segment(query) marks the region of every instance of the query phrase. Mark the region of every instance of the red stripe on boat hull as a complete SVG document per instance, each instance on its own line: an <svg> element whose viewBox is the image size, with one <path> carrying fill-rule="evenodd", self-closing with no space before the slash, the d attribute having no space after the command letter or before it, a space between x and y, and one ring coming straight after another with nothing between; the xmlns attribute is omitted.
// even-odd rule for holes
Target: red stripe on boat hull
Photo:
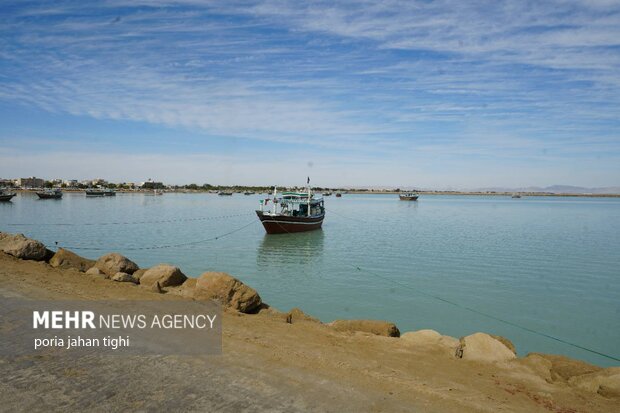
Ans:
<svg viewBox="0 0 620 413"><path fill-rule="evenodd" d="M274 216L264 215L262 211L256 211L257 215L261 221L267 233L272 234L291 233L302 232L320 229L324 218L324 215L313 217L295 217L279 215Z"/></svg>

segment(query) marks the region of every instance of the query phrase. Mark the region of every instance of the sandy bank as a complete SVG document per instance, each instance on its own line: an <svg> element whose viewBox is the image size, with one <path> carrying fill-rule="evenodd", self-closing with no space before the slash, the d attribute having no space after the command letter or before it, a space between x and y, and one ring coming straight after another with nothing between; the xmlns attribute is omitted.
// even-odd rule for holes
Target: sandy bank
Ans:
<svg viewBox="0 0 620 413"><path fill-rule="evenodd" d="M0 359L0 402L6 411L82 411L86 410L107 411L236 411L425 412L489 412L504 411L527 412L603 412L620 411L620 396L607 386L593 388L587 378L600 368L561 357L556 360L537 355L519 359L498 347L507 360L493 362L455 357L452 349L459 341L433 332L405 333L399 338L349 331L320 323L298 311L287 314L270 309L247 315L229 308L224 314L223 355L208 357L108 357L89 355L69 365L65 359L36 356ZM46 262L25 260L0 252L0 295L44 299L116 299L189 300L182 287L162 287L166 294L128 282L116 282L99 275L87 274L72 268L55 268ZM488 345L471 339L469 346Z"/></svg>

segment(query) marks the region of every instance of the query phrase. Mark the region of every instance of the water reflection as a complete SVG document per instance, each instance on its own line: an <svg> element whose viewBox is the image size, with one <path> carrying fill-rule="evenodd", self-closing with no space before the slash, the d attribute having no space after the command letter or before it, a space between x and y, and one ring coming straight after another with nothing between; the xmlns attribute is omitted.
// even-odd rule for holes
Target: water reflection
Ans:
<svg viewBox="0 0 620 413"><path fill-rule="evenodd" d="M295 265L310 266L318 264L322 261L324 242L324 234L322 230L298 233L270 235L265 234L258 248L257 255L257 265L260 267L282 267Z"/></svg>

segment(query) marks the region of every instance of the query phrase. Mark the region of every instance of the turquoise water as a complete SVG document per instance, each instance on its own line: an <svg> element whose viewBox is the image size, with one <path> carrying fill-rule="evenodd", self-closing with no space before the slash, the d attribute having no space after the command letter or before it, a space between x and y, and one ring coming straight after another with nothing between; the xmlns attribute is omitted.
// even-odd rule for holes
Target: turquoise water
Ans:
<svg viewBox="0 0 620 413"><path fill-rule="evenodd" d="M253 213L261 195L222 197L210 194L167 194L158 197L124 193L111 198L87 198L82 194L66 194L62 200L41 201L31 194L19 194L12 203L0 203L0 230L25 233L50 245L102 248L75 251L92 259L110 250L124 253L144 268L164 261L177 265L189 276L199 276L203 271L216 270L231 273L258 290L266 303L284 311L296 306L325 321L341 318L387 319L396 323L402 331L429 328L457 337L480 331L506 336L514 342L520 355L532 351L563 354L606 366L620 363L487 317L482 313L620 358L620 198L586 198L443 196L422 196L418 202L402 202L392 195L348 195L326 198L327 215L322 231L297 234L267 235ZM195 244L161 249L134 249L199 241ZM212 238L237 230L228 236Z"/></svg>

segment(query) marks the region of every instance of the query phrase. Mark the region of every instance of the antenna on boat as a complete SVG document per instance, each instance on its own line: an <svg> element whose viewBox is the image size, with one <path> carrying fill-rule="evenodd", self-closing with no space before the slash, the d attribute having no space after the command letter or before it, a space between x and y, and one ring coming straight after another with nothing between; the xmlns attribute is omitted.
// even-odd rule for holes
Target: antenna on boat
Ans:
<svg viewBox="0 0 620 413"><path fill-rule="evenodd" d="M311 194L310 179L308 175L307 180L308 198L308 207L307 216L310 216L311 214Z"/></svg>

